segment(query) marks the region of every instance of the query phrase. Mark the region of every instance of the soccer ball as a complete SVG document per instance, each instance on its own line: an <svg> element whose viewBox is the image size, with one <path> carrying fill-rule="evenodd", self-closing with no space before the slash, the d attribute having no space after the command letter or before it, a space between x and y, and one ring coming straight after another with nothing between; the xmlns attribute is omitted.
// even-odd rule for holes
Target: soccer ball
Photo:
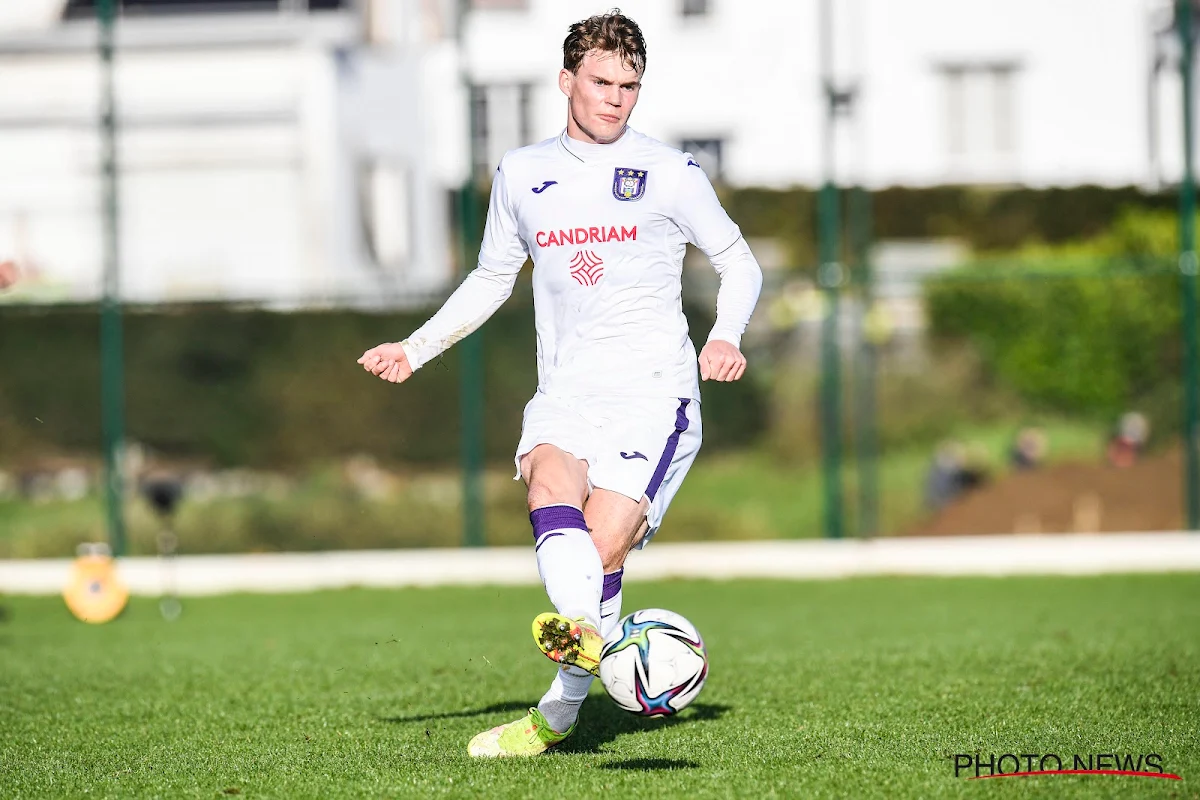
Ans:
<svg viewBox="0 0 1200 800"><path fill-rule="evenodd" d="M662 609L645 609L625 616L604 644L600 665L600 678L609 696L622 708L635 714L651 717L672 715L682 710L698 696L706 680L708 668L705 646L696 628L681 615Z"/></svg>

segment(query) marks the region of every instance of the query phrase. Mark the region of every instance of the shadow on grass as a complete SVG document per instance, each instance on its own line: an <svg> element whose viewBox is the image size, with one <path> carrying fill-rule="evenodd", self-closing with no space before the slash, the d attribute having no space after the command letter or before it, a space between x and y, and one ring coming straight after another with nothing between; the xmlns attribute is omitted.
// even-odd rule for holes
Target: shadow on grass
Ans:
<svg viewBox="0 0 1200 800"><path fill-rule="evenodd" d="M647 758L639 758L606 763L599 765L599 769L614 770L628 770L639 771L662 770L669 771L673 770L692 769L701 766L697 762L686 760Z"/></svg>
<svg viewBox="0 0 1200 800"><path fill-rule="evenodd" d="M399 724L430 721L435 720L473 717L504 712L527 712L530 707L536 706L538 701L534 699L526 702L519 702L513 701L494 704L486 707L476 709L430 714L390 717L378 717L380 721Z"/></svg>
<svg viewBox="0 0 1200 800"><path fill-rule="evenodd" d="M695 703L678 715L662 718L647 718L634 715L621 709L606 698L595 697L589 699L581 710L580 725L577 733L562 743L557 749L560 753L597 753L601 746L614 740L623 734L652 732L677 725L717 720L732 708L728 705ZM661 764L655 769L684 768L699 766L690 762L678 762L660 759L641 759ZM635 766L621 767L621 763L636 764L637 760L626 762L615 762L605 767L610 769L635 768Z"/></svg>
<svg viewBox="0 0 1200 800"><path fill-rule="evenodd" d="M728 705L695 703L678 715L661 718L647 718L634 715L622 710L606 698L594 695L586 701L581 711L579 730L555 749L561 753L596 753L605 744L624 734L651 732L678 725L718 719L731 709ZM505 713L522 714L537 704L536 700L502 702L475 709L430 714L377 718L383 722L399 724L474 717ZM685 769L700 766L694 762L665 759L635 759L602 765L607 769Z"/></svg>

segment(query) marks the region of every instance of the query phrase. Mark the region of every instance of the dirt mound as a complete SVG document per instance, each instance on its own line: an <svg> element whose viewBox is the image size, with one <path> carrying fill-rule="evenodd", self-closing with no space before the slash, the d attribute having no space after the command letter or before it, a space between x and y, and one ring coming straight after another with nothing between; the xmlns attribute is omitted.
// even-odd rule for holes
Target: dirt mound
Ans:
<svg viewBox="0 0 1200 800"><path fill-rule="evenodd" d="M1069 532L1104 532L1176 530L1183 528L1183 452L1176 448L1164 453L1152 455L1127 468L1088 463L1064 463L1029 472L1011 473L968 493L936 515L907 533L925 536L1000 533Z"/></svg>

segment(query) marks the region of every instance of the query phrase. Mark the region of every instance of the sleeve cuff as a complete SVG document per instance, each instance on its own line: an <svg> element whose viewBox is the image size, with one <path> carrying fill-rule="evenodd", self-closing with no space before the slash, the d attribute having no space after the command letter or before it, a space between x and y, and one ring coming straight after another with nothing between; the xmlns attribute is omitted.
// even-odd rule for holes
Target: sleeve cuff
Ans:
<svg viewBox="0 0 1200 800"><path fill-rule="evenodd" d="M414 372L418 370L423 364L419 358L418 350L407 340L400 342L401 347L404 352L409 365Z"/></svg>
<svg viewBox="0 0 1200 800"><path fill-rule="evenodd" d="M728 330L714 328L709 335L706 344L715 340L720 340L732 344L740 350L741 335Z"/></svg>

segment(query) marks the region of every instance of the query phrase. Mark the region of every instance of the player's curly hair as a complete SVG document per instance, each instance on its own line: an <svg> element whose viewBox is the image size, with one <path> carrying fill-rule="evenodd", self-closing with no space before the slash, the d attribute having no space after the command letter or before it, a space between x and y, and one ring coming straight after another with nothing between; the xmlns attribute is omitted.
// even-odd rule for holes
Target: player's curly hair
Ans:
<svg viewBox="0 0 1200 800"><path fill-rule="evenodd" d="M646 64L646 44L640 28L633 20L621 14L619 9L614 8L607 13L596 15L572 24L563 45L563 67L576 75L586 54L592 50L616 53L626 64L640 74L644 72Z"/></svg>

